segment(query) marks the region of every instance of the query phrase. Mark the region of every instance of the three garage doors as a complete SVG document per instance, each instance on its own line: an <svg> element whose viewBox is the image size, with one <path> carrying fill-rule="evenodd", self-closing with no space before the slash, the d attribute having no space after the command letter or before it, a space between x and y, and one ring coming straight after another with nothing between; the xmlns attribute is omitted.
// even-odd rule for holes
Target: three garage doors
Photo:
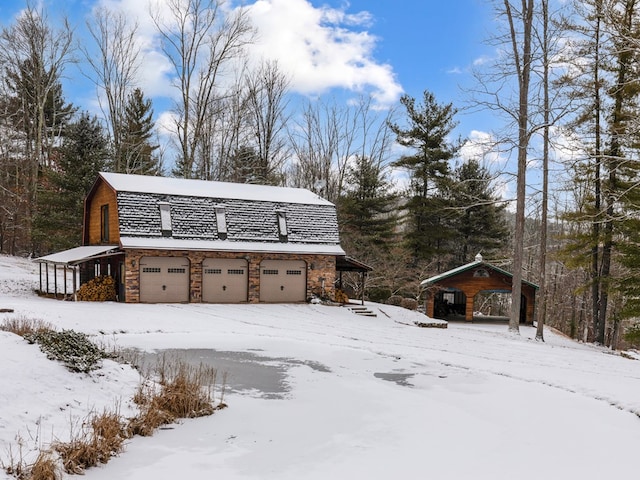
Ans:
<svg viewBox="0 0 640 480"><path fill-rule="evenodd" d="M143 257L140 261L140 303L168 303L189 302L190 294L190 263L187 257ZM209 303L240 303L248 301L249 265L245 259L220 259L208 258L202 262L202 301ZM260 265L260 301L268 303L304 302L306 298L306 262L298 260L263 260Z"/></svg>

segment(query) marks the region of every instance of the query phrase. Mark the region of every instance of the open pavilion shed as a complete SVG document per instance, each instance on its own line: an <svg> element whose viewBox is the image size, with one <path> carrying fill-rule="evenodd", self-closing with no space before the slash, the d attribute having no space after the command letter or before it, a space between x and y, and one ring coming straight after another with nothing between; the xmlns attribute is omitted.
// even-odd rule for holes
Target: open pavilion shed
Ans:
<svg viewBox="0 0 640 480"><path fill-rule="evenodd" d="M511 293L513 274L484 261L481 254L477 254L475 261L422 281L421 288L426 294L426 314L432 318L439 318L451 313L463 315L466 321L474 321L474 303L476 295L482 292L492 292ZM535 309L535 298L538 286L523 279L520 316L520 323L533 324ZM453 302L445 301L445 294L454 294L448 296L455 298Z"/></svg>

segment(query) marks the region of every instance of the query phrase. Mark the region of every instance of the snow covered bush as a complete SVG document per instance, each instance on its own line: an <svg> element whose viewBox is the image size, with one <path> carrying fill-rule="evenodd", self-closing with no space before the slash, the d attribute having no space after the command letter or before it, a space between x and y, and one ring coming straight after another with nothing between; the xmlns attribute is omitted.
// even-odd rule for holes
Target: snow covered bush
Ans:
<svg viewBox="0 0 640 480"><path fill-rule="evenodd" d="M61 361L70 371L77 372L87 373L98 368L101 360L109 356L105 351L101 349L89 340L87 335L71 330L65 330L59 332L48 330L26 334L24 338L31 343L37 343L49 359Z"/></svg>

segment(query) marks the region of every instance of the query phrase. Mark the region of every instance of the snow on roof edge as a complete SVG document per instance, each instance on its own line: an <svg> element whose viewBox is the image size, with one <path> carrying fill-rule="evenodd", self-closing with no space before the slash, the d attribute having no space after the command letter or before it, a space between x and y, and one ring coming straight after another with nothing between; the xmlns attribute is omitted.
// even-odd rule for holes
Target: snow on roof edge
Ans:
<svg viewBox="0 0 640 480"><path fill-rule="evenodd" d="M34 262L43 263L41 262L59 264L71 264L91 258L119 248L119 245L92 245L88 246L81 246L40 257L33 260Z"/></svg>
<svg viewBox="0 0 640 480"><path fill-rule="evenodd" d="M231 199L257 201L265 201L315 205L327 205L334 206L334 204L307 189L298 188L224 182L141 175L100 172L100 176L116 191L124 191L134 193L145 193L174 195L198 197Z"/></svg>
<svg viewBox="0 0 640 480"><path fill-rule="evenodd" d="M162 250L185 250L241 252L280 253L322 254L333 255L347 255L339 244L318 244L284 243L255 242L219 240L186 240L163 237L152 238L140 237L121 237L120 241L122 248L157 249Z"/></svg>
<svg viewBox="0 0 640 480"><path fill-rule="evenodd" d="M456 275L457 274L478 266L482 265L513 278L513 274L505 270L482 260L476 260L469 263L455 268L430 278L424 280L420 282L420 286L423 287L436 283L442 280ZM522 283L529 285L537 290L540 289L538 285L523 278Z"/></svg>

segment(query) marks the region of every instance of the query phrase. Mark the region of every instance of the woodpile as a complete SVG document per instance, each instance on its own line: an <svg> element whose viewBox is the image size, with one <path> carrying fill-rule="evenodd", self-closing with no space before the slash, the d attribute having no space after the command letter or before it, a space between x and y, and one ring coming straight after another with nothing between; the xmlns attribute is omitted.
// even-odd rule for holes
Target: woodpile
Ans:
<svg viewBox="0 0 640 480"><path fill-rule="evenodd" d="M339 289L336 289L335 294L335 302L345 304L349 302L349 298L345 292Z"/></svg>
<svg viewBox="0 0 640 480"><path fill-rule="evenodd" d="M102 276L98 276L82 285L78 290L77 294L80 301L93 301L97 302L108 301L115 301L116 297L115 282L112 276L104 275Z"/></svg>

